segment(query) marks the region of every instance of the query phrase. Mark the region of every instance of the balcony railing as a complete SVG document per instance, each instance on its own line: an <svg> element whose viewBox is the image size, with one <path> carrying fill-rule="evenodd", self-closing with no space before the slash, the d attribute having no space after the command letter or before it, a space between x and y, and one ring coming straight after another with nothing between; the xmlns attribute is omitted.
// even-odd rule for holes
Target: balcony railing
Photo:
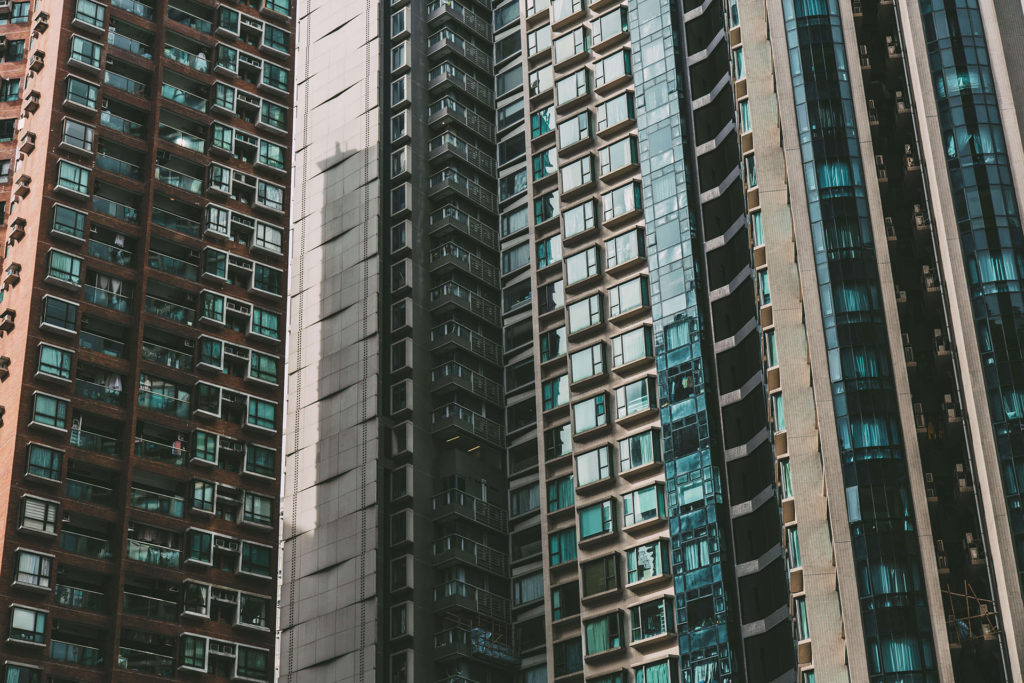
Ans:
<svg viewBox="0 0 1024 683"><path fill-rule="evenodd" d="M141 82L120 74L108 70L104 72L104 83L124 92L141 97L147 96L148 86Z"/></svg>
<svg viewBox="0 0 1024 683"><path fill-rule="evenodd" d="M155 165L155 179L191 193L201 194L203 187L203 180L160 165Z"/></svg>
<svg viewBox="0 0 1024 683"><path fill-rule="evenodd" d="M138 212L136 208L115 201L98 195L94 195L92 205L93 210L112 217L132 223L138 223Z"/></svg>
<svg viewBox="0 0 1024 683"><path fill-rule="evenodd" d="M147 295L145 301L145 310L150 313L180 323L190 325L194 319L195 315L195 310L191 308L158 298L151 295Z"/></svg>
<svg viewBox="0 0 1024 683"><path fill-rule="evenodd" d="M65 551L97 559L108 559L112 557L109 540L65 530L60 533L59 548Z"/></svg>
<svg viewBox="0 0 1024 683"><path fill-rule="evenodd" d="M201 112L207 111L207 100L204 98L172 85L165 83L162 84L161 93L163 97L177 103Z"/></svg>
<svg viewBox="0 0 1024 683"><path fill-rule="evenodd" d="M150 267L160 271L181 277L193 281L197 281L199 276L199 270L197 265L158 252L150 251L149 256L148 263Z"/></svg>
<svg viewBox="0 0 1024 683"><path fill-rule="evenodd" d="M205 151L205 140L187 132L178 129L164 123L160 123L158 129L158 135L161 139L180 147L201 153Z"/></svg>
<svg viewBox="0 0 1024 683"><path fill-rule="evenodd" d="M173 657L145 651L128 648L121 646L118 653L118 668L163 677L172 676L175 670Z"/></svg>
<svg viewBox="0 0 1024 683"><path fill-rule="evenodd" d="M151 618L169 621L175 621L178 616L178 606L175 602L128 592L123 592L123 607L125 612Z"/></svg>
<svg viewBox="0 0 1024 683"><path fill-rule="evenodd" d="M138 402L139 406L166 414L175 416L183 419L187 419L189 415L189 401L184 400L168 395L150 391L141 388L139 392Z"/></svg>
<svg viewBox="0 0 1024 683"><path fill-rule="evenodd" d="M168 18L203 33L211 34L213 30L212 23L185 11L169 5L168 10Z"/></svg>
<svg viewBox="0 0 1024 683"><path fill-rule="evenodd" d="M112 357L123 358L125 355L125 345L122 341L116 340L83 330L78 335L80 348L99 352Z"/></svg>
<svg viewBox="0 0 1024 683"><path fill-rule="evenodd" d="M96 668L103 665L103 658L99 649L94 647L66 642L51 637L50 646L50 658L55 661L69 663L81 666Z"/></svg>
<svg viewBox="0 0 1024 683"><path fill-rule="evenodd" d="M96 166L104 170L133 179L141 179L141 171L139 166L106 154L98 153L96 156Z"/></svg>
<svg viewBox="0 0 1024 683"><path fill-rule="evenodd" d="M126 553L128 559L134 560L162 567L178 568L180 564L180 551L175 549L157 545L133 539L128 539Z"/></svg>
<svg viewBox="0 0 1024 683"><path fill-rule="evenodd" d="M158 208L154 208L152 212L152 219L154 223L183 234L195 237L200 235L201 231L201 226L199 222L172 213L163 209Z"/></svg>
<svg viewBox="0 0 1024 683"><path fill-rule="evenodd" d="M155 17L153 8L135 0L112 0L111 3L112 6L129 12L146 19L151 20Z"/></svg>
<svg viewBox="0 0 1024 683"><path fill-rule="evenodd" d="M153 343L144 341L141 347L141 354L144 360L156 363L180 370L190 370L192 367L192 356L188 354Z"/></svg>
<svg viewBox="0 0 1024 683"><path fill-rule="evenodd" d="M92 285L84 285L85 300L92 303L120 312L128 312L130 309L131 301L129 297L96 287Z"/></svg>
<svg viewBox="0 0 1024 683"><path fill-rule="evenodd" d="M118 441L114 438L80 429L73 428L70 433L70 444L75 447L116 457L120 455Z"/></svg>
<svg viewBox="0 0 1024 683"><path fill-rule="evenodd" d="M88 248L88 253L93 256L121 266L126 266L131 264L133 254L128 250L93 239L89 241Z"/></svg>
<svg viewBox="0 0 1024 683"><path fill-rule="evenodd" d="M209 72L209 61L204 55L189 52L181 48L169 45L165 45L164 50L164 56L172 60L204 73Z"/></svg>
<svg viewBox="0 0 1024 683"><path fill-rule="evenodd" d="M102 126L122 133L131 136L139 138L143 137L145 128L143 124L136 123L105 110L101 112L100 121Z"/></svg>
<svg viewBox="0 0 1024 683"><path fill-rule="evenodd" d="M147 59L152 59L152 50L151 46L129 37L110 30L107 37L109 44Z"/></svg>
<svg viewBox="0 0 1024 683"><path fill-rule="evenodd" d="M82 397L116 406L122 406L123 393L121 389L114 386L107 386L79 378L75 379L75 395Z"/></svg>
<svg viewBox="0 0 1024 683"><path fill-rule="evenodd" d="M54 600L55 604L65 607L95 611L103 611L106 600L105 594L99 592L76 587L57 584L54 590Z"/></svg>
<svg viewBox="0 0 1024 683"><path fill-rule="evenodd" d="M145 458L179 466L183 465L188 454L187 450L183 444L178 445L162 443L145 439L141 437L136 437L135 442L135 454Z"/></svg>
<svg viewBox="0 0 1024 683"><path fill-rule="evenodd" d="M79 480L68 477L66 481L65 493L68 498L100 505L109 506L113 504L114 500L114 493L112 488L93 483Z"/></svg>
<svg viewBox="0 0 1024 683"><path fill-rule="evenodd" d="M183 498L140 489L132 487L130 491L130 506L134 508L167 515L181 519L184 515L184 502Z"/></svg>

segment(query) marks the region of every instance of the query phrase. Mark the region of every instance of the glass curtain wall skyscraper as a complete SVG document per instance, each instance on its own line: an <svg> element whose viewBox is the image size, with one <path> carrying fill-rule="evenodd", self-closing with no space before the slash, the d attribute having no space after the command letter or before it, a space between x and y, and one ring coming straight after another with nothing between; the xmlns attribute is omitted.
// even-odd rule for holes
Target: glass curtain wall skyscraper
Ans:
<svg viewBox="0 0 1024 683"><path fill-rule="evenodd" d="M299 16L288 431L286 438L280 669L282 680L491 681L887 681L1016 680L1021 676L1017 434L1016 370L1021 129L1015 106L1023 59L1011 40L1022 8L990 5L874 0L671 2L660 0L407 0L349 3L303 0Z"/></svg>

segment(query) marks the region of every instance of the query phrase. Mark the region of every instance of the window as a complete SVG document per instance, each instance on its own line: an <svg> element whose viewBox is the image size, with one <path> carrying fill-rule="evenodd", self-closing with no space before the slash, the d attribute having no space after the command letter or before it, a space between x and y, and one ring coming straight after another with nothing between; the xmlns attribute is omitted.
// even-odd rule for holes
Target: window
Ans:
<svg viewBox="0 0 1024 683"><path fill-rule="evenodd" d="M51 573L53 558L49 556L26 550L18 549L15 554L16 558L16 565L14 581L19 584L43 588L49 588L51 583Z"/></svg>
<svg viewBox="0 0 1024 683"><path fill-rule="evenodd" d="M623 495L624 527L630 527L651 520L665 518L665 507L664 488L660 484L643 488Z"/></svg>
<svg viewBox="0 0 1024 683"><path fill-rule="evenodd" d="M616 142L600 150L600 172L602 176L638 163L637 138L630 136Z"/></svg>
<svg viewBox="0 0 1024 683"><path fill-rule="evenodd" d="M541 269L560 261L562 257L562 248L560 235L556 235L537 243L536 249L537 253L537 268Z"/></svg>
<svg viewBox="0 0 1024 683"><path fill-rule="evenodd" d="M606 262L606 267L610 269L645 256L645 245L641 229L629 231L605 242Z"/></svg>
<svg viewBox="0 0 1024 683"><path fill-rule="evenodd" d="M554 643L552 647L553 649L553 660L554 676L559 677L583 670L582 644L581 640L577 638L573 639ZM557 2L565 0L554 0Z"/></svg>
<svg viewBox="0 0 1024 683"><path fill-rule="evenodd" d="M287 17L291 17L291 0L263 0L263 4L266 9Z"/></svg>
<svg viewBox="0 0 1024 683"><path fill-rule="evenodd" d="M625 121L635 119L634 95L628 91L616 97L608 100L598 105L597 110L597 131L603 131Z"/></svg>
<svg viewBox="0 0 1024 683"><path fill-rule="evenodd" d="M534 97L551 89L553 82L553 70L552 66L548 65L530 73L529 78L529 96Z"/></svg>
<svg viewBox="0 0 1024 683"><path fill-rule="evenodd" d="M207 640L201 637L189 635L183 635L181 645L180 666L197 670L206 671L206 660Z"/></svg>
<svg viewBox="0 0 1024 683"><path fill-rule="evenodd" d="M741 46L732 51L733 59L733 77L736 81L746 78L743 50Z"/></svg>
<svg viewBox="0 0 1024 683"><path fill-rule="evenodd" d="M577 555L576 537L575 528L570 528L559 531L553 532L549 534L549 546L550 564L552 567L575 560Z"/></svg>
<svg viewBox="0 0 1024 683"><path fill-rule="evenodd" d="M505 213L501 216L500 224L502 237L506 237L528 227L528 213L526 208L524 207Z"/></svg>
<svg viewBox="0 0 1024 683"><path fill-rule="evenodd" d="M579 142L590 138L592 133L591 118L591 114L588 110L580 113L558 125L559 147L564 149Z"/></svg>
<svg viewBox="0 0 1024 683"><path fill-rule="evenodd" d="M61 379L67 380L71 380L71 363L74 354L68 350L44 344L40 344L37 371L43 374Z"/></svg>
<svg viewBox="0 0 1024 683"><path fill-rule="evenodd" d="M278 254L283 254L283 232L280 228L261 222L257 221L253 246L259 248Z"/></svg>
<svg viewBox="0 0 1024 683"><path fill-rule="evenodd" d="M614 317L642 307L647 307L649 303L648 281L645 276L641 276L609 288L609 308L610 316Z"/></svg>
<svg viewBox="0 0 1024 683"><path fill-rule="evenodd" d="M621 7L599 17L593 22L593 44L596 45L624 33L628 32L628 13L626 7Z"/></svg>
<svg viewBox="0 0 1024 683"><path fill-rule="evenodd" d="M552 0L552 23L557 22L585 9L586 5L585 0Z"/></svg>
<svg viewBox="0 0 1024 683"><path fill-rule="evenodd" d="M274 339L280 339L280 316L270 311L254 307L252 313L251 329L253 333Z"/></svg>
<svg viewBox="0 0 1024 683"><path fill-rule="evenodd" d="M599 263L600 265L599 247L593 246L584 251L574 254L565 260L566 285L572 285L599 274L600 270Z"/></svg>
<svg viewBox="0 0 1024 683"><path fill-rule="evenodd" d="M563 193L571 191L590 183L593 181L593 157L589 154L564 166L560 169L561 177L561 187Z"/></svg>
<svg viewBox="0 0 1024 683"><path fill-rule="evenodd" d="M521 88L523 75L522 68L520 65L516 65L497 75L495 79L496 97L500 97L512 91L512 90Z"/></svg>
<svg viewBox="0 0 1024 683"><path fill-rule="evenodd" d="M778 365L778 361L774 330L766 330L764 334L764 349L767 367L773 367Z"/></svg>
<svg viewBox="0 0 1024 683"><path fill-rule="evenodd" d="M560 37L554 41L554 62L556 63L570 59L575 56L588 51L590 44L590 38L589 31L584 27L579 27L571 32Z"/></svg>
<svg viewBox="0 0 1024 683"><path fill-rule="evenodd" d="M391 123L392 142L397 141L406 135L406 112L402 112L392 117Z"/></svg>
<svg viewBox="0 0 1024 683"><path fill-rule="evenodd" d="M568 310L569 333L573 334L591 327L602 322L603 310L601 294L595 294L587 298L569 305Z"/></svg>
<svg viewBox="0 0 1024 683"><path fill-rule="evenodd" d="M678 679L675 666L673 662L667 660L660 662L647 664L634 668L634 683L675 683Z"/></svg>
<svg viewBox="0 0 1024 683"><path fill-rule="evenodd" d="M280 170L285 170L287 162L286 157L286 151L284 147L265 140L260 140L257 163Z"/></svg>
<svg viewBox="0 0 1024 683"><path fill-rule="evenodd" d="M392 48L391 53L391 70L395 71L401 68L407 64L407 43L403 42Z"/></svg>
<svg viewBox="0 0 1024 683"><path fill-rule="evenodd" d="M3 79L0 83L0 101L5 102L11 102L18 101L20 89L20 79Z"/></svg>
<svg viewBox="0 0 1024 683"><path fill-rule="evenodd" d="M580 604L579 583L575 580L571 581L573 582L552 588L551 595L552 621L555 621L579 614L580 610Z"/></svg>
<svg viewBox="0 0 1024 683"><path fill-rule="evenodd" d="M15 119L0 119L0 142L8 142L14 140L15 128Z"/></svg>
<svg viewBox="0 0 1024 683"><path fill-rule="evenodd" d="M66 400L40 393L35 393L33 399L33 408L31 420L33 424L43 425L63 430L66 426L68 404Z"/></svg>
<svg viewBox="0 0 1024 683"><path fill-rule="evenodd" d="M542 363L561 356L566 352L566 329L564 326L542 333L539 338L540 358Z"/></svg>
<svg viewBox="0 0 1024 683"><path fill-rule="evenodd" d="M782 496L784 499L793 497L793 490L791 478L791 467L788 459L779 459L779 474L780 484L782 491Z"/></svg>
<svg viewBox="0 0 1024 683"><path fill-rule="evenodd" d="M250 351L249 377L262 381L276 384L278 381L278 360L273 356L254 351Z"/></svg>
<svg viewBox="0 0 1024 683"><path fill-rule="evenodd" d="M513 579L513 605L517 606L543 599L544 591L543 572L537 572L520 578Z"/></svg>
<svg viewBox="0 0 1024 683"><path fill-rule="evenodd" d="M632 74L631 65L630 53L628 49L624 49L596 62L594 66L594 79L595 87L601 87L618 79Z"/></svg>
<svg viewBox="0 0 1024 683"><path fill-rule="evenodd" d="M526 16L531 17L550 8L550 0L526 0Z"/></svg>
<svg viewBox="0 0 1024 683"><path fill-rule="evenodd" d="M499 201L505 201L527 190L527 180L525 168L499 179Z"/></svg>
<svg viewBox="0 0 1024 683"><path fill-rule="evenodd" d="M757 177L755 156L754 154L750 154L744 157L744 164L747 188L750 189L757 187Z"/></svg>
<svg viewBox="0 0 1024 683"><path fill-rule="evenodd" d="M9 40L7 43L7 48L0 59L0 61L7 62L13 62L22 61L24 58L25 40Z"/></svg>
<svg viewBox="0 0 1024 683"><path fill-rule="evenodd" d="M569 399L569 386L568 375L563 375L546 381L542 383L543 403L543 410L551 410L566 404Z"/></svg>
<svg viewBox="0 0 1024 683"><path fill-rule="evenodd" d="M271 560L272 548L251 543L246 541L242 541L241 548L241 554L240 571L269 578L271 575Z"/></svg>
<svg viewBox="0 0 1024 683"><path fill-rule="evenodd" d="M541 110L534 112L531 116L531 139L536 138L553 130L554 113L553 108L549 106Z"/></svg>
<svg viewBox="0 0 1024 683"><path fill-rule="evenodd" d="M56 533L58 506L56 502L46 500L29 496L22 497L19 524L19 528L52 535Z"/></svg>
<svg viewBox="0 0 1024 683"><path fill-rule="evenodd" d="M75 193L87 196L89 192L90 171L86 168L61 160L58 164L58 169L57 186L65 188Z"/></svg>
<svg viewBox="0 0 1024 683"><path fill-rule="evenodd" d="M570 357L570 366L572 378L572 382L578 382L601 374L605 371L604 362L604 349L603 344L599 343L573 353Z"/></svg>
<svg viewBox="0 0 1024 683"><path fill-rule="evenodd" d="M263 496L246 491L244 498L243 508L244 514L243 519L248 522L269 526L273 518L273 499L269 497Z"/></svg>
<svg viewBox="0 0 1024 683"><path fill-rule="evenodd" d="M590 81L589 72L585 67L566 77L559 80L556 87L556 101L559 106L564 105L578 98L588 94Z"/></svg>
<svg viewBox="0 0 1024 683"><path fill-rule="evenodd" d="M760 211L756 211L749 214L750 222L751 237L755 246L760 246L764 245L764 237L762 219L762 215Z"/></svg>
<svg viewBox="0 0 1024 683"><path fill-rule="evenodd" d="M512 491L510 495L510 516L514 517L525 514L534 510L539 509L540 504L539 493L539 484L535 483Z"/></svg>
<svg viewBox="0 0 1024 683"><path fill-rule="evenodd" d="M93 151L94 136L95 132L93 128L80 122L70 119L65 119L63 126L63 133L62 142L84 151L89 152Z"/></svg>
<svg viewBox="0 0 1024 683"><path fill-rule="evenodd" d="M794 604L796 615L796 623L798 640L802 641L810 638L809 626L808 622L805 597L802 596L794 598Z"/></svg>
<svg viewBox="0 0 1024 683"><path fill-rule="evenodd" d="M789 565L791 569L801 567L802 563L797 527L791 526L786 528L788 550L789 552Z"/></svg>
<svg viewBox="0 0 1024 683"><path fill-rule="evenodd" d="M6 662L3 670L5 676L4 683L43 683L43 674L41 669L33 667ZM28 5L28 2L16 4Z"/></svg>
<svg viewBox="0 0 1024 683"><path fill-rule="evenodd" d="M99 44L73 34L71 42L71 52L68 60L74 60L83 64L89 67L99 69L102 64L101 55L103 47Z"/></svg>
<svg viewBox="0 0 1024 683"><path fill-rule="evenodd" d="M558 215L559 203L557 190L546 194L534 200L534 221L535 225L539 225L553 218Z"/></svg>
<svg viewBox="0 0 1024 683"><path fill-rule="evenodd" d="M767 270L757 270L758 287L762 306L770 305L771 301L770 280Z"/></svg>
<svg viewBox="0 0 1024 683"><path fill-rule="evenodd" d="M502 62L521 52L521 40L519 32L513 32L496 42L494 50L495 54L495 62L498 63Z"/></svg>
<svg viewBox="0 0 1024 683"><path fill-rule="evenodd" d="M53 207L53 221L50 225L50 229L80 240L85 239L85 214L80 211L76 211L65 206L55 204Z"/></svg>
<svg viewBox="0 0 1024 683"><path fill-rule="evenodd" d="M239 593L239 598L238 623L241 625L252 626L266 629L269 628L269 615L271 607L269 598Z"/></svg>
<svg viewBox="0 0 1024 683"><path fill-rule="evenodd" d="M617 419L621 420L628 416L654 408L656 403L654 399L654 383L653 378L644 378L616 388Z"/></svg>
<svg viewBox="0 0 1024 683"><path fill-rule="evenodd" d="M45 636L47 613L14 604L11 609L11 622L9 635L10 639L23 642L42 644Z"/></svg>
<svg viewBox="0 0 1024 683"><path fill-rule="evenodd" d="M632 435L619 441L620 472L624 472L656 462L661 461L660 442L654 430Z"/></svg>
<svg viewBox="0 0 1024 683"><path fill-rule="evenodd" d="M786 430L782 393L777 393L770 396L774 423L774 430L776 433L785 431Z"/></svg>
<svg viewBox="0 0 1024 683"><path fill-rule="evenodd" d="M90 109L96 109L98 100L98 86L72 76L67 77L66 100Z"/></svg>
<svg viewBox="0 0 1024 683"><path fill-rule="evenodd" d="M494 11L494 30L497 31L517 20L519 16L519 2L512 2Z"/></svg>
<svg viewBox="0 0 1024 683"><path fill-rule="evenodd" d="M631 634L631 642L636 642L670 633L675 631L672 605L670 598L664 598L631 607L630 612Z"/></svg>
<svg viewBox="0 0 1024 683"><path fill-rule="evenodd" d="M497 127L499 131L517 123L523 119L524 115L524 101L521 99L517 99L499 108L497 112Z"/></svg>
<svg viewBox="0 0 1024 683"><path fill-rule="evenodd" d="M581 454L576 457L576 470L578 486L582 487L611 478L612 474L609 447L601 447Z"/></svg>
<svg viewBox="0 0 1024 683"><path fill-rule="evenodd" d="M752 130L752 126L750 116L749 100L745 99L738 103L739 123L739 128L741 133L746 133Z"/></svg>
<svg viewBox="0 0 1024 683"><path fill-rule="evenodd" d="M550 513L570 507L574 504L574 494L573 479L572 474L547 483L547 511Z"/></svg>
<svg viewBox="0 0 1024 683"><path fill-rule="evenodd" d="M259 680L266 680L268 672L268 651L239 645L237 649L236 672L236 676Z"/></svg>
<svg viewBox="0 0 1024 683"><path fill-rule="evenodd" d="M572 450L571 436L569 423L549 429L544 432L544 441L545 459L550 460L570 454Z"/></svg>
<svg viewBox="0 0 1024 683"><path fill-rule="evenodd" d="M527 55L531 57L551 47L552 44L550 24L544 26L527 34Z"/></svg>
<svg viewBox="0 0 1024 683"><path fill-rule="evenodd" d="M532 164L533 180L539 180L553 173L556 167L556 157L555 148L551 148L534 155L532 159Z"/></svg>
<svg viewBox="0 0 1024 683"><path fill-rule="evenodd" d="M642 195L639 183L631 182L602 195L603 217L605 221L611 220L642 208Z"/></svg>
<svg viewBox="0 0 1024 683"><path fill-rule="evenodd" d="M248 399L247 425L258 427L269 430L273 430L276 423L276 414L277 404L273 402L249 396Z"/></svg>
<svg viewBox="0 0 1024 683"><path fill-rule="evenodd" d="M200 480L192 481L191 507L196 510L212 513L214 511L216 486L214 483Z"/></svg>
<svg viewBox="0 0 1024 683"><path fill-rule="evenodd" d="M80 20L90 25L101 29L104 27L105 13L105 7L96 3L91 0L77 0L75 15L75 20Z"/></svg>
<svg viewBox="0 0 1024 683"><path fill-rule="evenodd" d="M72 332L76 331L78 308L76 304L50 296L43 296L43 308L41 316L41 324Z"/></svg>
<svg viewBox="0 0 1024 683"><path fill-rule="evenodd" d="M622 647L622 624L621 613L614 612L584 623L584 633L586 644L585 651L587 655L593 655Z"/></svg>
<svg viewBox="0 0 1024 683"><path fill-rule="evenodd" d="M651 327L643 326L612 338L613 360L613 368L617 368L634 362L652 357Z"/></svg>
<svg viewBox="0 0 1024 683"><path fill-rule="evenodd" d="M583 596L587 597L618 588L618 561L614 554L583 564L581 572L582 576Z"/></svg>
<svg viewBox="0 0 1024 683"><path fill-rule="evenodd" d="M594 206L594 202L591 200L567 210L562 214L563 230L564 239L568 239L596 227Z"/></svg>
<svg viewBox="0 0 1024 683"><path fill-rule="evenodd" d="M80 285L81 281L82 259L67 253L55 250L50 250L48 257L47 278L52 278L75 285Z"/></svg>
<svg viewBox="0 0 1024 683"><path fill-rule="evenodd" d="M579 434L602 426L607 425L606 394L601 394L573 404L573 415L574 433Z"/></svg>
<svg viewBox="0 0 1024 683"><path fill-rule="evenodd" d="M582 540L614 531L614 503L611 499L582 508L579 512L579 519L580 539Z"/></svg>
<svg viewBox="0 0 1024 683"><path fill-rule="evenodd" d="M399 36L406 30L407 24L407 13L404 9L393 13L391 16L391 37L394 38Z"/></svg>
<svg viewBox="0 0 1024 683"><path fill-rule="evenodd" d="M668 574L668 550L666 541L658 541L627 550L626 555L627 577L627 583L632 584Z"/></svg>

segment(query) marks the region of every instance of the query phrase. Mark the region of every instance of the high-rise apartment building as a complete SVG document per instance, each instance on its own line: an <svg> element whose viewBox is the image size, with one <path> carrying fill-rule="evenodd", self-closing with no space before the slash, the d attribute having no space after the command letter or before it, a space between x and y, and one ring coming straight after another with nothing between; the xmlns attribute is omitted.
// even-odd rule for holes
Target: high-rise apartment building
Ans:
<svg viewBox="0 0 1024 683"><path fill-rule="evenodd" d="M1020 486L1022 345L1018 340L1024 283L1020 205L1024 164L1019 4L812 0L684 0L397 0L388 4L304 0L300 15L289 388L280 667L283 681L602 682L1019 680L1024 673Z"/></svg>
<svg viewBox="0 0 1024 683"><path fill-rule="evenodd" d="M4 682L133 681L148 679L270 681L274 667L280 436L283 419L285 287L294 21L290 0L242 0L225 4L199 0L10 0L0 3L0 139L5 246L0 310L3 425L0 429L0 519L0 614Z"/></svg>

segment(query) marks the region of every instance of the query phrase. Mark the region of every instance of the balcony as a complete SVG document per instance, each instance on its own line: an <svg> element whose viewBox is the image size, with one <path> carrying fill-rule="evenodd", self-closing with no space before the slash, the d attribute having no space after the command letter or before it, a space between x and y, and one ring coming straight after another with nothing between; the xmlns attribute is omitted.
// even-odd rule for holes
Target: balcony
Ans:
<svg viewBox="0 0 1024 683"><path fill-rule="evenodd" d="M186 49L168 44L164 46L164 56L169 59L203 73L208 73L210 69L209 61L203 52L192 52Z"/></svg>
<svg viewBox="0 0 1024 683"><path fill-rule="evenodd" d="M99 649L95 647L67 642L51 637L50 646L50 660L92 668L102 667L104 663L103 657Z"/></svg>
<svg viewBox="0 0 1024 683"><path fill-rule="evenodd" d="M439 272L453 266L461 271L471 275L487 284L491 284L498 281L498 271L496 267L470 251L453 242L449 242L432 250L430 254L430 268L432 272Z"/></svg>
<svg viewBox="0 0 1024 683"><path fill-rule="evenodd" d="M103 506L110 507L114 504L115 500L114 492L112 488L92 482L71 478L70 476L66 479L65 490L65 495L69 498L80 501Z"/></svg>
<svg viewBox="0 0 1024 683"><path fill-rule="evenodd" d="M506 621L509 617L509 600L500 596L462 581L448 581L434 588L433 607L434 611L465 611L477 615L481 615L497 621Z"/></svg>
<svg viewBox="0 0 1024 683"><path fill-rule="evenodd" d="M467 564L500 576L504 576L507 569L508 563L505 554L463 536L455 535L450 535L436 541L433 546L434 564L438 566L446 566L450 564Z"/></svg>
<svg viewBox="0 0 1024 683"><path fill-rule="evenodd" d="M428 148L430 161L443 160L453 156L473 166L486 175L494 175L496 167L495 159L478 148L465 142L454 134L446 133L430 141Z"/></svg>
<svg viewBox="0 0 1024 683"><path fill-rule="evenodd" d="M57 584L54 589L54 603L60 606L99 612L105 610L107 601L105 594L99 592L76 587Z"/></svg>
<svg viewBox="0 0 1024 683"><path fill-rule="evenodd" d="M213 25L211 21L176 7L169 5L167 15L168 18L201 33L212 35L213 31Z"/></svg>
<svg viewBox="0 0 1024 683"><path fill-rule="evenodd" d="M433 91L437 90L437 94L441 94L444 89L455 88L467 96L471 97L487 107L494 107L494 90L485 84L446 62L428 72L428 90Z"/></svg>
<svg viewBox="0 0 1024 683"><path fill-rule="evenodd" d="M136 0L111 0L111 6L131 13L144 19L153 20L155 15L152 7Z"/></svg>
<svg viewBox="0 0 1024 683"><path fill-rule="evenodd" d="M178 603L153 597L132 593L125 591L123 595L123 608L125 612L150 618L167 621L176 621L178 617Z"/></svg>
<svg viewBox="0 0 1024 683"><path fill-rule="evenodd" d="M431 375L433 389L440 390L454 386L460 387L469 391L489 402L496 404L500 404L503 391L500 384L465 366L455 361L449 361L433 369Z"/></svg>
<svg viewBox="0 0 1024 683"><path fill-rule="evenodd" d="M448 281L432 289L429 295L431 311L447 310L453 307L467 311L477 316L489 324L498 325L499 321L499 309L497 304L478 292L473 291L453 281Z"/></svg>
<svg viewBox="0 0 1024 683"><path fill-rule="evenodd" d="M207 99L203 97L190 92L180 87L167 83L163 83L161 87L161 94L164 98L197 111L205 113L207 110Z"/></svg>
<svg viewBox="0 0 1024 683"><path fill-rule="evenodd" d="M177 569L180 565L180 550L134 539L129 539L126 548L126 555L127 559L133 560L162 567Z"/></svg>
<svg viewBox="0 0 1024 683"><path fill-rule="evenodd" d="M192 356L186 353L144 340L141 347L141 355L144 360L175 369L187 371L192 369Z"/></svg>
<svg viewBox="0 0 1024 683"><path fill-rule="evenodd" d="M162 514L181 519L184 515L184 499L179 496L174 496L138 488L131 487L129 497L129 503L132 508Z"/></svg>
<svg viewBox="0 0 1024 683"><path fill-rule="evenodd" d="M103 80L105 84L129 94L139 97L147 97L149 88L147 84L127 76L110 70L105 70Z"/></svg>
<svg viewBox="0 0 1024 683"><path fill-rule="evenodd" d="M121 646L118 652L118 668L156 676L167 677L175 674L174 658L170 656L129 648Z"/></svg>
<svg viewBox="0 0 1024 683"><path fill-rule="evenodd" d="M498 240L497 231L483 222L452 206L448 206L434 212L430 215L428 231L431 236L440 236L452 231L470 238L489 249L496 250L498 246Z"/></svg>
<svg viewBox="0 0 1024 683"><path fill-rule="evenodd" d="M182 419L188 419L190 411L189 405L189 401L169 395L148 390L140 387L138 399L138 406Z"/></svg>
<svg viewBox="0 0 1024 683"><path fill-rule="evenodd" d="M136 208L99 195L94 195L92 203L93 210L99 213L134 224L138 224L138 212Z"/></svg>
<svg viewBox="0 0 1024 683"><path fill-rule="evenodd" d="M130 311L131 305L131 300L128 296L110 291L91 285L84 285L84 299L88 302L122 313L126 313Z"/></svg>
<svg viewBox="0 0 1024 683"><path fill-rule="evenodd" d="M116 32L109 30L107 36L107 40L108 44L128 52L146 59L152 59L152 49L150 45Z"/></svg>
<svg viewBox="0 0 1024 683"><path fill-rule="evenodd" d="M201 194L203 190L203 180L176 170L158 164L155 167L155 179L190 193Z"/></svg>
<svg viewBox="0 0 1024 683"><path fill-rule="evenodd" d="M172 321L187 325L191 325L195 317L195 309L147 294L145 301L145 311Z"/></svg>
<svg viewBox="0 0 1024 683"><path fill-rule="evenodd" d="M113 156L101 152L96 154L96 166L100 169L104 170L135 180L140 180L142 176L140 167L137 165Z"/></svg>
<svg viewBox="0 0 1024 683"><path fill-rule="evenodd" d="M86 450L116 457L120 457L118 440L109 436L88 431L78 428L73 428L70 433L70 445Z"/></svg>
<svg viewBox="0 0 1024 683"><path fill-rule="evenodd" d="M494 124L483 116L470 110L452 97L446 95L428 107L428 123L432 126L439 125L446 130L453 121L458 123L470 130L485 138L491 137L494 133Z"/></svg>
<svg viewBox="0 0 1024 683"><path fill-rule="evenodd" d="M188 455L188 451L182 442L172 443L164 443L139 437L135 437L135 455L167 464L178 466L183 466Z"/></svg>
<svg viewBox="0 0 1024 683"><path fill-rule="evenodd" d="M102 126L129 136L139 138L143 138L145 131L145 126L115 114L108 110L103 110L100 115L100 122Z"/></svg>
<svg viewBox="0 0 1024 683"><path fill-rule="evenodd" d="M198 281L199 273L198 265L176 258L172 256L151 250L149 254L148 265L152 268L159 271L180 277L194 282Z"/></svg>
<svg viewBox="0 0 1024 683"><path fill-rule="evenodd" d="M490 23L473 12L456 0L436 0L427 6L427 21L430 26L452 20L468 28L489 42L491 38L491 28Z"/></svg>
<svg viewBox="0 0 1024 683"><path fill-rule="evenodd" d="M96 559L108 559L112 557L110 543L105 539L63 529L60 534L59 543L60 550Z"/></svg>
<svg viewBox="0 0 1024 683"><path fill-rule="evenodd" d="M204 139L193 134L179 129L166 123L161 121L158 128L158 137L163 140L179 147L200 153L204 153L206 144Z"/></svg>
<svg viewBox="0 0 1024 683"><path fill-rule="evenodd" d="M460 517L480 524L500 532L505 532L507 528L507 514L500 508L462 491L454 489L449 489L434 496L432 500L432 507L436 521L451 517Z"/></svg>
<svg viewBox="0 0 1024 683"><path fill-rule="evenodd" d="M165 209L154 207L152 213L152 221L156 224L182 234L194 237L198 237L202 231L200 222L171 212Z"/></svg>
<svg viewBox="0 0 1024 683"><path fill-rule="evenodd" d="M460 349L471 352L487 362L499 364L501 356L501 349L499 344L465 326L453 321L449 321L431 329L431 339L433 351L441 351Z"/></svg>

